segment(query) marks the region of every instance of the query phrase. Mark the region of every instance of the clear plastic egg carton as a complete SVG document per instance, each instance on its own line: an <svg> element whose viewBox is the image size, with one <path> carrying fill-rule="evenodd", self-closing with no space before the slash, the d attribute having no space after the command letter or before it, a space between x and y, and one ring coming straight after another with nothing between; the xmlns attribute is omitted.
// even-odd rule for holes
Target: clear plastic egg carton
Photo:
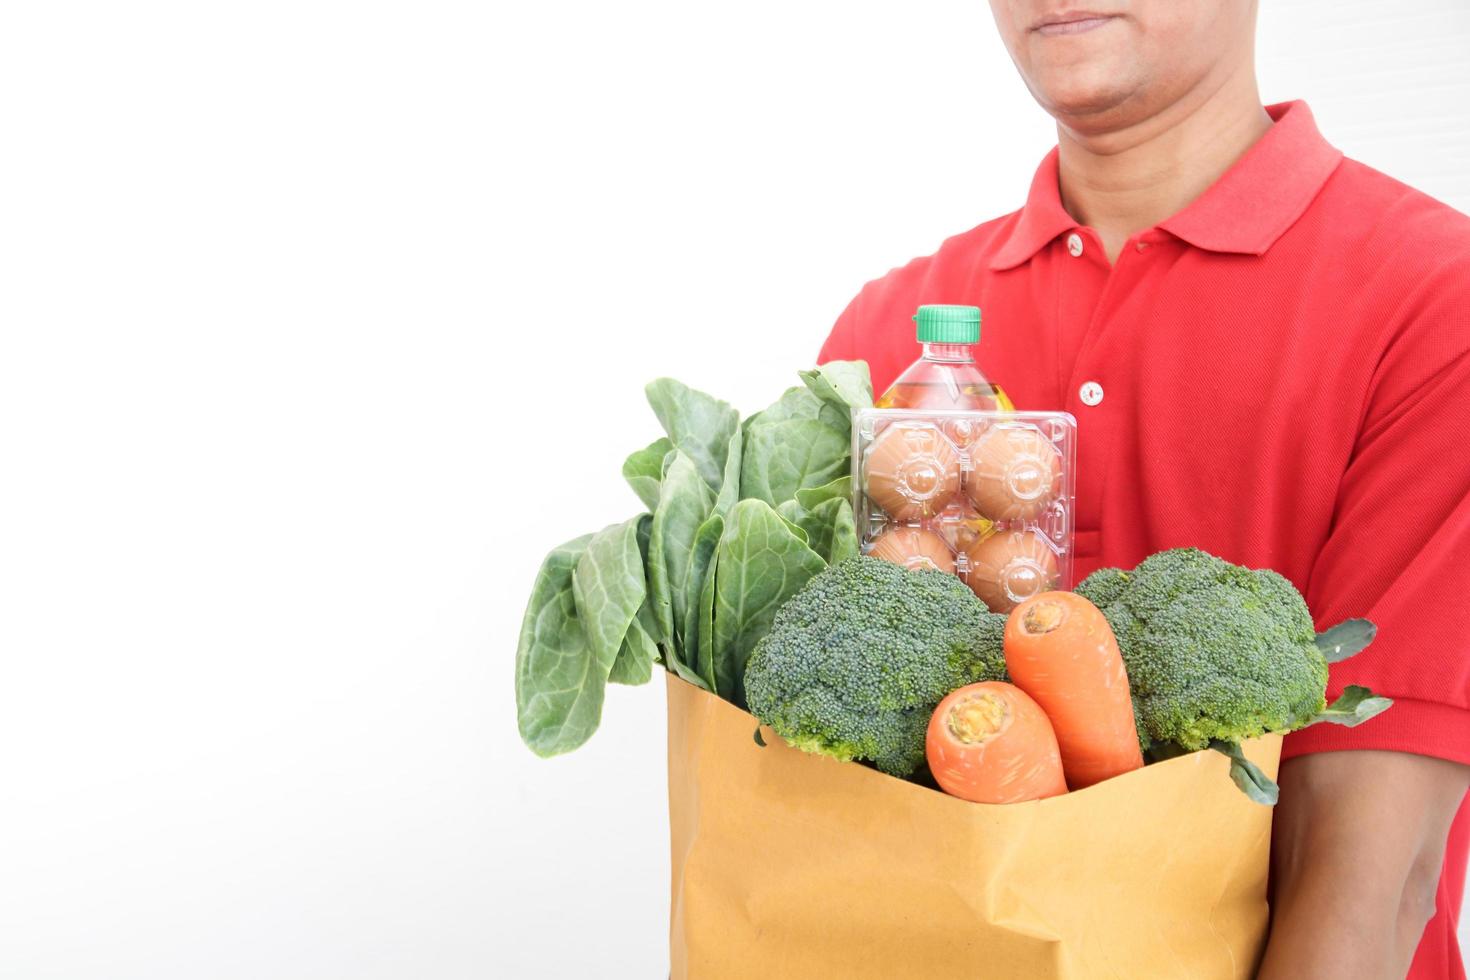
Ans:
<svg viewBox="0 0 1470 980"><path fill-rule="evenodd" d="M995 612L1006 612L1031 595L1072 585L1076 419L1065 412L998 412L886 409L860 409L853 424L853 505L863 552L911 567L933 567L959 576Z"/></svg>

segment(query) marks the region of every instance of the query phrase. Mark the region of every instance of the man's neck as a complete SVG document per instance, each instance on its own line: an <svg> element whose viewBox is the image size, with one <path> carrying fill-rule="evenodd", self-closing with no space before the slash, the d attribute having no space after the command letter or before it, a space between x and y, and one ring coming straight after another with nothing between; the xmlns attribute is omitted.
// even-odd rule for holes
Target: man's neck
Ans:
<svg viewBox="0 0 1470 980"><path fill-rule="evenodd" d="M1110 262L1115 261L1129 237L1178 213L1207 189L1268 130L1272 122L1261 103L1252 71L1246 70L1205 91L1180 100L1162 112L1126 129L1100 134L1082 134L1059 123L1060 188L1063 205L1074 218L1098 231Z"/></svg>

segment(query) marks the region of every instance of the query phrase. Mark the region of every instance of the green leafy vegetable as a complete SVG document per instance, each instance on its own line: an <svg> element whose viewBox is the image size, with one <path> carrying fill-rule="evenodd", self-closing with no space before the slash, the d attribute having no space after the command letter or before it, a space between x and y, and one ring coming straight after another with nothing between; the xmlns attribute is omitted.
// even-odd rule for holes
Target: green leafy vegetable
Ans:
<svg viewBox="0 0 1470 980"><path fill-rule="evenodd" d="M622 472L625 479L644 504L651 511L657 507L664 461L672 449L672 443L664 436L650 445L629 455L623 464Z"/></svg>
<svg viewBox="0 0 1470 980"><path fill-rule="evenodd" d="M696 534L713 507L714 495L701 478L693 461L679 449L663 480L659 504L655 511L651 528L648 578L654 599L654 612L664 634L674 638L683 626L689 558Z"/></svg>
<svg viewBox="0 0 1470 980"><path fill-rule="evenodd" d="M813 370L799 372L800 377L810 390L823 400L845 411L855 408L870 407L873 402L873 394L868 364L863 361L832 361Z"/></svg>
<svg viewBox="0 0 1470 980"><path fill-rule="evenodd" d="M859 536L851 503L846 500L833 500L819 506L818 511L825 507L833 507L832 536L826 556L829 564L835 564L857 556L860 552Z"/></svg>
<svg viewBox="0 0 1470 980"><path fill-rule="evenodd" d="M594 535L584 535L553 550L543 562L524 617L516 656L516 693L519 729L522 739L536 754L547 757L573 750L587 740L599 724L606 683L613 660L598 660L577 615L573 584L574 569Z"/></svg>
<svg viewBox="0 0 1470 980"><path fill-rule="evenodd" d="M724 518L740 499L740 476L743 460L744 430L738 426L730 438L728 445L723 480L720 486L715 505L715 511Z"/></svg>
<svg viewBox="0 0 1470 980"><path fill-rule="evenodd" d="M701 685L713 694L717 692L714 651L714 608L719 562L718 545L705 570L700 592L697 635L695 646L691 653Z"/></svg>
<svg viewBox="0 0 1470 980"><path fill-rule="evenodd" d="M641 685L651 680L653 667L660 657L658 646L648 632L641 618L635 617L624 637L608 678L610 682L627 685ZM639 611L650 609L646 604Z"/></svg>
<svg viewBox="0 0 1470 980"><path fill-rule="evenodd" d="M650 383L645 389L648 402L675 448L683 452L694 464L698 473L710 489L718 490L722 482L731 438L739 429L739 416L737 411L727 403L668 378L663 378Z"/></svg>
<svg viewBox="0 0 1470 980"><path fill-rule="evenodd" d="M741 497L761 500L773 507L793 498L798 490L824 485L840 477L849 469L850 441L849 436L819 420L795 418L777 422L758 421L747 429L744 450L744 464L741 476Z"/></svg>
<svg viewBox="0 0 1470 980"><path fill-rule="evenodd" d="M689 566L685 575L683 608L678 611L679 647L689 654L688 661L698 676L707 677L708 673L703 663L698 659L700 616L700 600L715 557L715 553L724 532L725 520L719 513L713 513L702 523L697 531L688 556Z"/></svg>
<svg viewBox="0 0 1470 980"><path fill-rule="evenodd" d="M596 657L611 664L616 657L625 635L645 597L643 557L637 541L639 517L620 524L614 525L594 534L574 568L573 591L575 606L588 641Z"/></svg>
<svg viewBox="0 0 1470 980"><path fill-rule="evenodd" d="M661 634L654 616L651 597L646 586L646 568L652 518L651 514L644 514L636 518L636 536L640 557L639 573L645 578L644 597L624 638L609 676L611 682L630 685L639 685L648 682L652 676L653 665L661 659L660 646L668 640Z"/></svg>
<svg viewBox="0 0 1470 980"><path fill-rule="evenodd" d="M801 520L809 516L796 500L787 500L778 505L775 509L777 513L787 525L790 530L805 544L810 544L810 537L807 531L801 524Z"/></svg>
<svg viewBox="0 0 1470 980"><path fill-rule="evenodd" d="M760 499L774 507L795 497L799 491L823 487L848 475L850 454L851 408L872 403L866 365L861 362L833 362L801 375L806 386L789 388L777 402L744 422L744 456L740 497Z"/></svg>
<svg viewBox="0 0 1470 980"><path fill-rule="evenodd" d="M795 420L821 421L830 426L838 429L849 424L846 409L824 401L807 387L795 386L787 389L777 401L748 421L747 428L756 425L772 425Z"/></svg>
<svg viewBox="0 0 1470 980"><path fill-rule="evenodd" d="M852 497L852 479L850 475L845 475L819 487L805 488L798 490L795 495L796 500L804 509L812 510L824 502L831 499L842 499L850 501Z"/></svg>
<svg viewBox="0 0 1470 980"><path fill-rule="evenodd" d="M813 510L808 510L797 501L787 501L777 508L779 515L802 530L807 545L830 565L859 553L859 545L854 516L850 502L846 498L832 497L817 503Z"/></svg>
<svg viewBox="0 0 1470 980"><path fill-rule="evenodd" d="M745 702L743 682L745 666L752 649L768 629L778 607L825 567L825 562L792 532L785 521L764 501L744 500L737 504L720 543L713 613L713 655L718 695L742 707Z"/></svg>
<svg viewBox="0 0 1470 980"><path fill-rule="evenodd" d="M668 378L647 385L647 399L667 435L628 455L621 472L650 512L555 548L540 568L523 624L516 657L518 723L523 739L538 754L551 755L580 746L598 725L607 683L646 684L657 661L684 680L740 703L743 698L742 673L751 648L765 633L777 606L828 563L857 552L857 536L850 505L849 457L851 408L872 403L867 366L861 362L834 362L801 374L802 386L788 389L774 405L743 420L731 405Z"/></svg>

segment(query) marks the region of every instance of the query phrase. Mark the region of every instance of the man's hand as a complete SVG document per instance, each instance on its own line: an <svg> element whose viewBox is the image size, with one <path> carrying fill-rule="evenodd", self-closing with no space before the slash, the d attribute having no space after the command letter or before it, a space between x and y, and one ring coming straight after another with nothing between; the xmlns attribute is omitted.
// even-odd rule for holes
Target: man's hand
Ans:
<svg viewBox="0 0 1470 980"><path fill-rule="evenodd" d="M1302 756L1282 763L1279 782L1281 791L1273 826L1272 867L1274 888L1271 936L1258 980L1386 980L1405 976L1427 922L1433 915L1449 828L1470 784L1470 766L1412 754L1381 751L1340 751Z"/></svg>

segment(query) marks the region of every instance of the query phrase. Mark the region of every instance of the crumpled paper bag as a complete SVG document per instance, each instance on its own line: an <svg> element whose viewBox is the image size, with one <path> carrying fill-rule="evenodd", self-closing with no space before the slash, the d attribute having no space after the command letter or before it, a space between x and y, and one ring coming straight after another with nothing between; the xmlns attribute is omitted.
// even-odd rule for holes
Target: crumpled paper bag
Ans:
<svg viewBox="0 0 1470 980"><path fill-rule="evenodd" d="M671 970L674 980L973 978L1043 980L1250 979L1259 961L1269 920L1265 894L1272 809L1251 802L1231 783L1227 758L1209 750L1160 763L1059 798L1004 806L977 805L852 764L799 752L763 728L764 749L753 741L757 723L749 713L668 675L670 828L672 849ZM1281 738L1269 737L1246 745L1246 754L1274 778Z"/></svg>

